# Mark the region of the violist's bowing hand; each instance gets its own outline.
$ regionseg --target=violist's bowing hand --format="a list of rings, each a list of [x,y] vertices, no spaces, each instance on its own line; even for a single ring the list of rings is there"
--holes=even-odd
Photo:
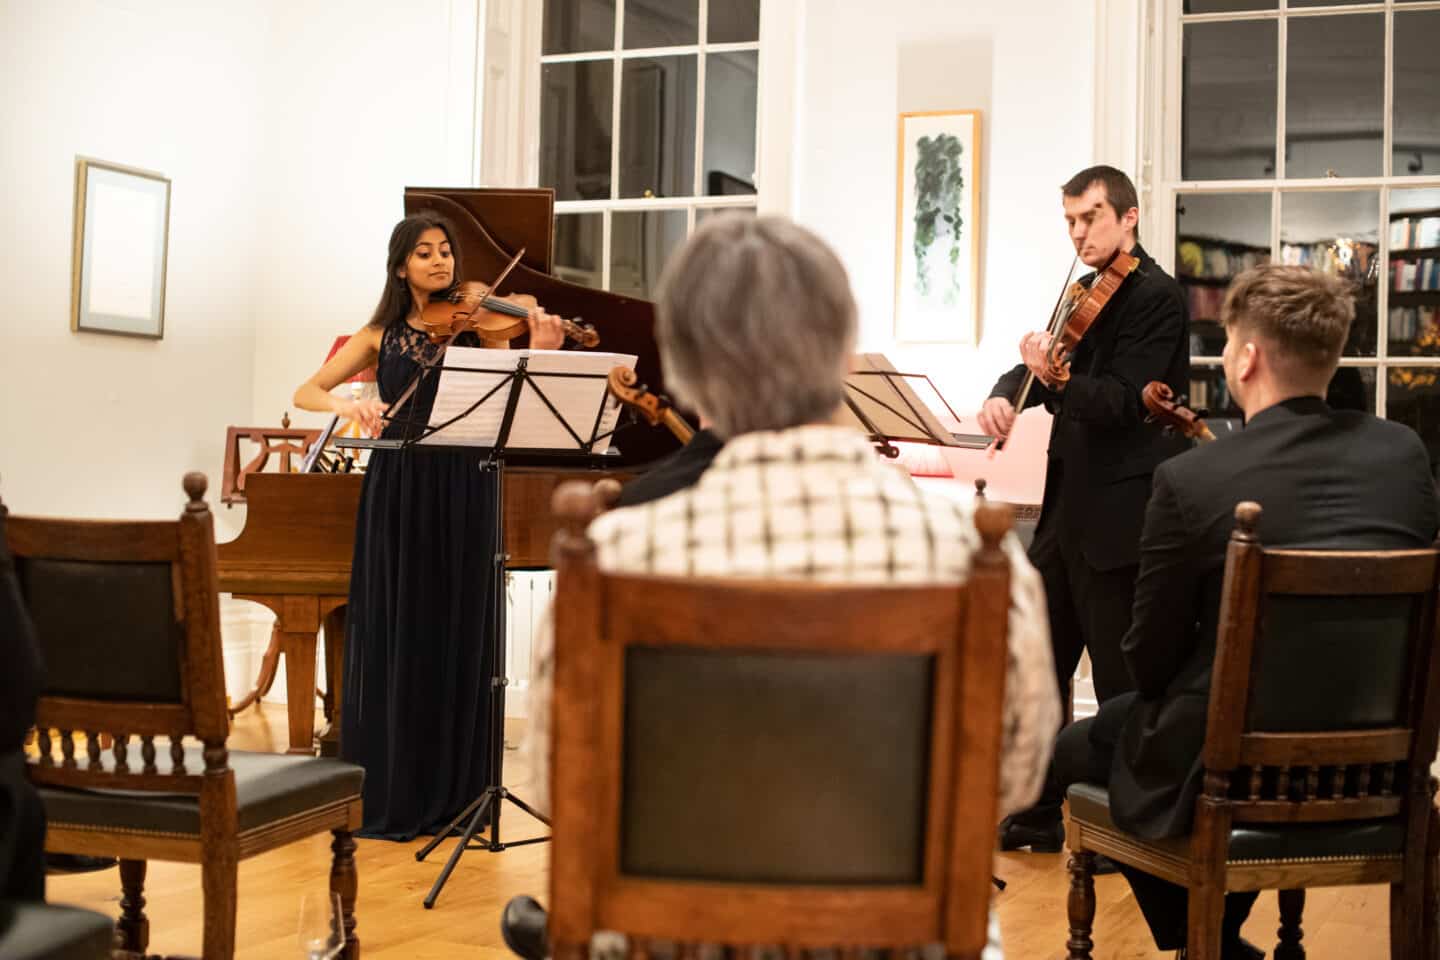
[[[336,411],[342,418],[358,422],[367,434],[372,437],[379,437],[384,427],[383,415],[388,409],[388,404],[378,399],[372,398],[355,401],[342,401]]]
[[[558,349],[562,347],[565,337],[563,326],[560,318],[545,312],[543,308],[536,307],[529,318],[530,332],[530,341],[529,346],[533,349]]]
[[[1016,417],[1014,408],[1010,400],[1002,396],[993,396],[986,400],[979,413],[977,419],[982,432],[988,435],[1001,438],[1008,437]]]

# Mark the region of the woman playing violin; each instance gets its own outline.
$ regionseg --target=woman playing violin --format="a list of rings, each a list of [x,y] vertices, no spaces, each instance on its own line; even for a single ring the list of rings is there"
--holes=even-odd
[[[497,494],[493,473],[480,471],[480,455],[466,449],[417,447],[371,451],[358,512],[345,645],[342,708],[342,755],[365,768],[363,836],[405,840],[440,829],[487,785],[488,682],[492,670],[485,635],[494,602],[488,573],[497,545],[490,520]],[[440,216],[424,211],[405,218],[391,232],[383,290],[372,319],[294,394],[297,406],[359,421],[372,436],[397,437],[427,422],[439,378],[425,377],[393,420],[385,415],[407,388],[421,364],[435,359],[446,344],[434,340],[422,321],[425,307],[454,288],[461,270],[452,227]],[[331,396],[329,390],[370,365],[376,365],[380,399],[355,402]],[[563,340],[561,320],[535,308],[529,315],[532,349],[558,348]],[[486,342],[473,332],[460,332],[448,341],[460,346],[508,347],[508,341]]]
[[[1017,413],[1015,400],[1028,373],[1035,376],[1023,406],[1044,404],[1053,415],[1041,516],[1029,555],[1045,581],[1056,667],[1063,696],[1084,649],[1090,651],[1095,693],[1102,702],[1132,687],[1120,645],[1130,623],[1142,525],[1154,467],[1184,446],[1147,421],[1140,390],[1153,379],[1167,383],[1178,395],[1189,389],[1188,322],[1183,291],[1137,243],[1138,199],[1131,179],[1114,167],[1096,166],[1080,172],[1062,187],[1063,210],[1077,258],[1096,271],[1095,289],[1126,253],[1140,261],[1123,279],[1068,356],[1055,357],[1049,333],[1030,333],[1020,342],[1021,363],[998,380],[979,417],[981,429],[1001,438],[1011,432]],[[1060,849],[1060,798],[1044,796],[1036,807],[1007,820],[1000,839],[1005,848]]]

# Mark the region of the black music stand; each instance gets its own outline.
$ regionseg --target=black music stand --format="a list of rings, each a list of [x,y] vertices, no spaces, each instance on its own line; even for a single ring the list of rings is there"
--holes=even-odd
[[[927,375],[898,372],[881,354],[863,354],[856,357],[855,368],[845,377],[844,400],[849,417],[841,417],[865,433],[880,454],[893,459],[900,455],[893,441],[912,442],[961,448],[982,449],[990,444],[988,437],[955,433],[945,428],[936,415],[915,392],[914,385],[923,384],[957,423],[960,419]]]
[[[417,383],[444,372],[481,382],[470,394],[458,389],[459,402],[443,403],[445,388],[456,381],[442,379],[434,407],[430,424],[417,424],[413,405],[405,404],[391,419],[404,424],[405,440],[339,440],[340,446],[401,449],[419,444],[468,447],[486,454],[480,469],[494,472],[496,483],[493,518],[497,546],[492,565],[494,657],[491,678],[489,750],[491,783],[414,856],[421,862],[442,842],[460,829],[460,839],[422,903],[430,910],[465,850],[482,849],[497,853],[511,847],[548,841],[548,836],[501,842],[500,824],[503,801],[508,801],[548,827],[551,821],[503,785],[503,771],[506,674],[506,561],[503,501],[506,457],[512,450],[528,458],[552,460],[568,466],[606,466],[611,456],[593,451],[611,436],[619,405],[607,392],[608,371],[615,363],[634,362],[634,357],[588,352],[547,352],[549,366],[564,365],[595,366],[595,372],[554,369],[531,371],[532,354],[517,352],[513,368],[471,363],[464,359],[466,349],[479,354],[499,353],[468,348],[452,348],[417,372]],[[594,380],[596,401],[589,432],[581,434],[559,408],[576,404],[547,394],[539,381],[553,379],[560,381]],[[536,416],[546,416],[574,446],[537,447],[513,443],[511,434],[519,417],[534,426]],[[478,427],[470,420],[483,410],[499,417],[489,443],[472,442],[490,431],[483,416]],[[489,813],[489,840],[485,840],[480,826]],[[433,439],[446,430],[448,439]],[[473,842],[478,831],[482,833],[479,844]]]

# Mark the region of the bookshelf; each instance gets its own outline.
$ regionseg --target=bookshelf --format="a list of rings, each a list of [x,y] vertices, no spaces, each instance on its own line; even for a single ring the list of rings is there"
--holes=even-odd
[[[1192,329],[1191,356],[1219,356],[1224,343],[1224,335],[1220,325],[1220,310],[1226,290],[1236,275],[1251,267],[1270,262],[1270,248],[1205,236],[1181,234],[1176,237],[1176,278],[1185,293]]]
[[[1390,354],[1396,356],[1431,356],[1440,354],[1440,207],[1391,213],[1389,228],[1390,251],[1388,276],[1389,288],[1388,333]]]

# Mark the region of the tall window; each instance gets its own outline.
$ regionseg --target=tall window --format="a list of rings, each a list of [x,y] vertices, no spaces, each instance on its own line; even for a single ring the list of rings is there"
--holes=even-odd
[[[650,299],[663,264],[703,218],[723,209],[755,210],[760,0],[545,0],[541,68],[540,185],[556,189],[555,273],[567,280]]]
[[[1219,416],[1237,416],[1218,363],[1224,340],[1218,313],[1227,283],[1240,270],[1265,261],[1298,264],[1347,277],[1357,285],[1357,317],[1328,397],[1334,406],[1366,409],[1408,424],[1421,433],[1435,461],[1440,460],[1440,55],[1440,1],[1408,0],[1339,3],[1321,0],[1165,0],[1159,63],[1168,78],[1156,133],[1158,225],[1180,281],[1188,296],[1192,325],[1192,402]]]

